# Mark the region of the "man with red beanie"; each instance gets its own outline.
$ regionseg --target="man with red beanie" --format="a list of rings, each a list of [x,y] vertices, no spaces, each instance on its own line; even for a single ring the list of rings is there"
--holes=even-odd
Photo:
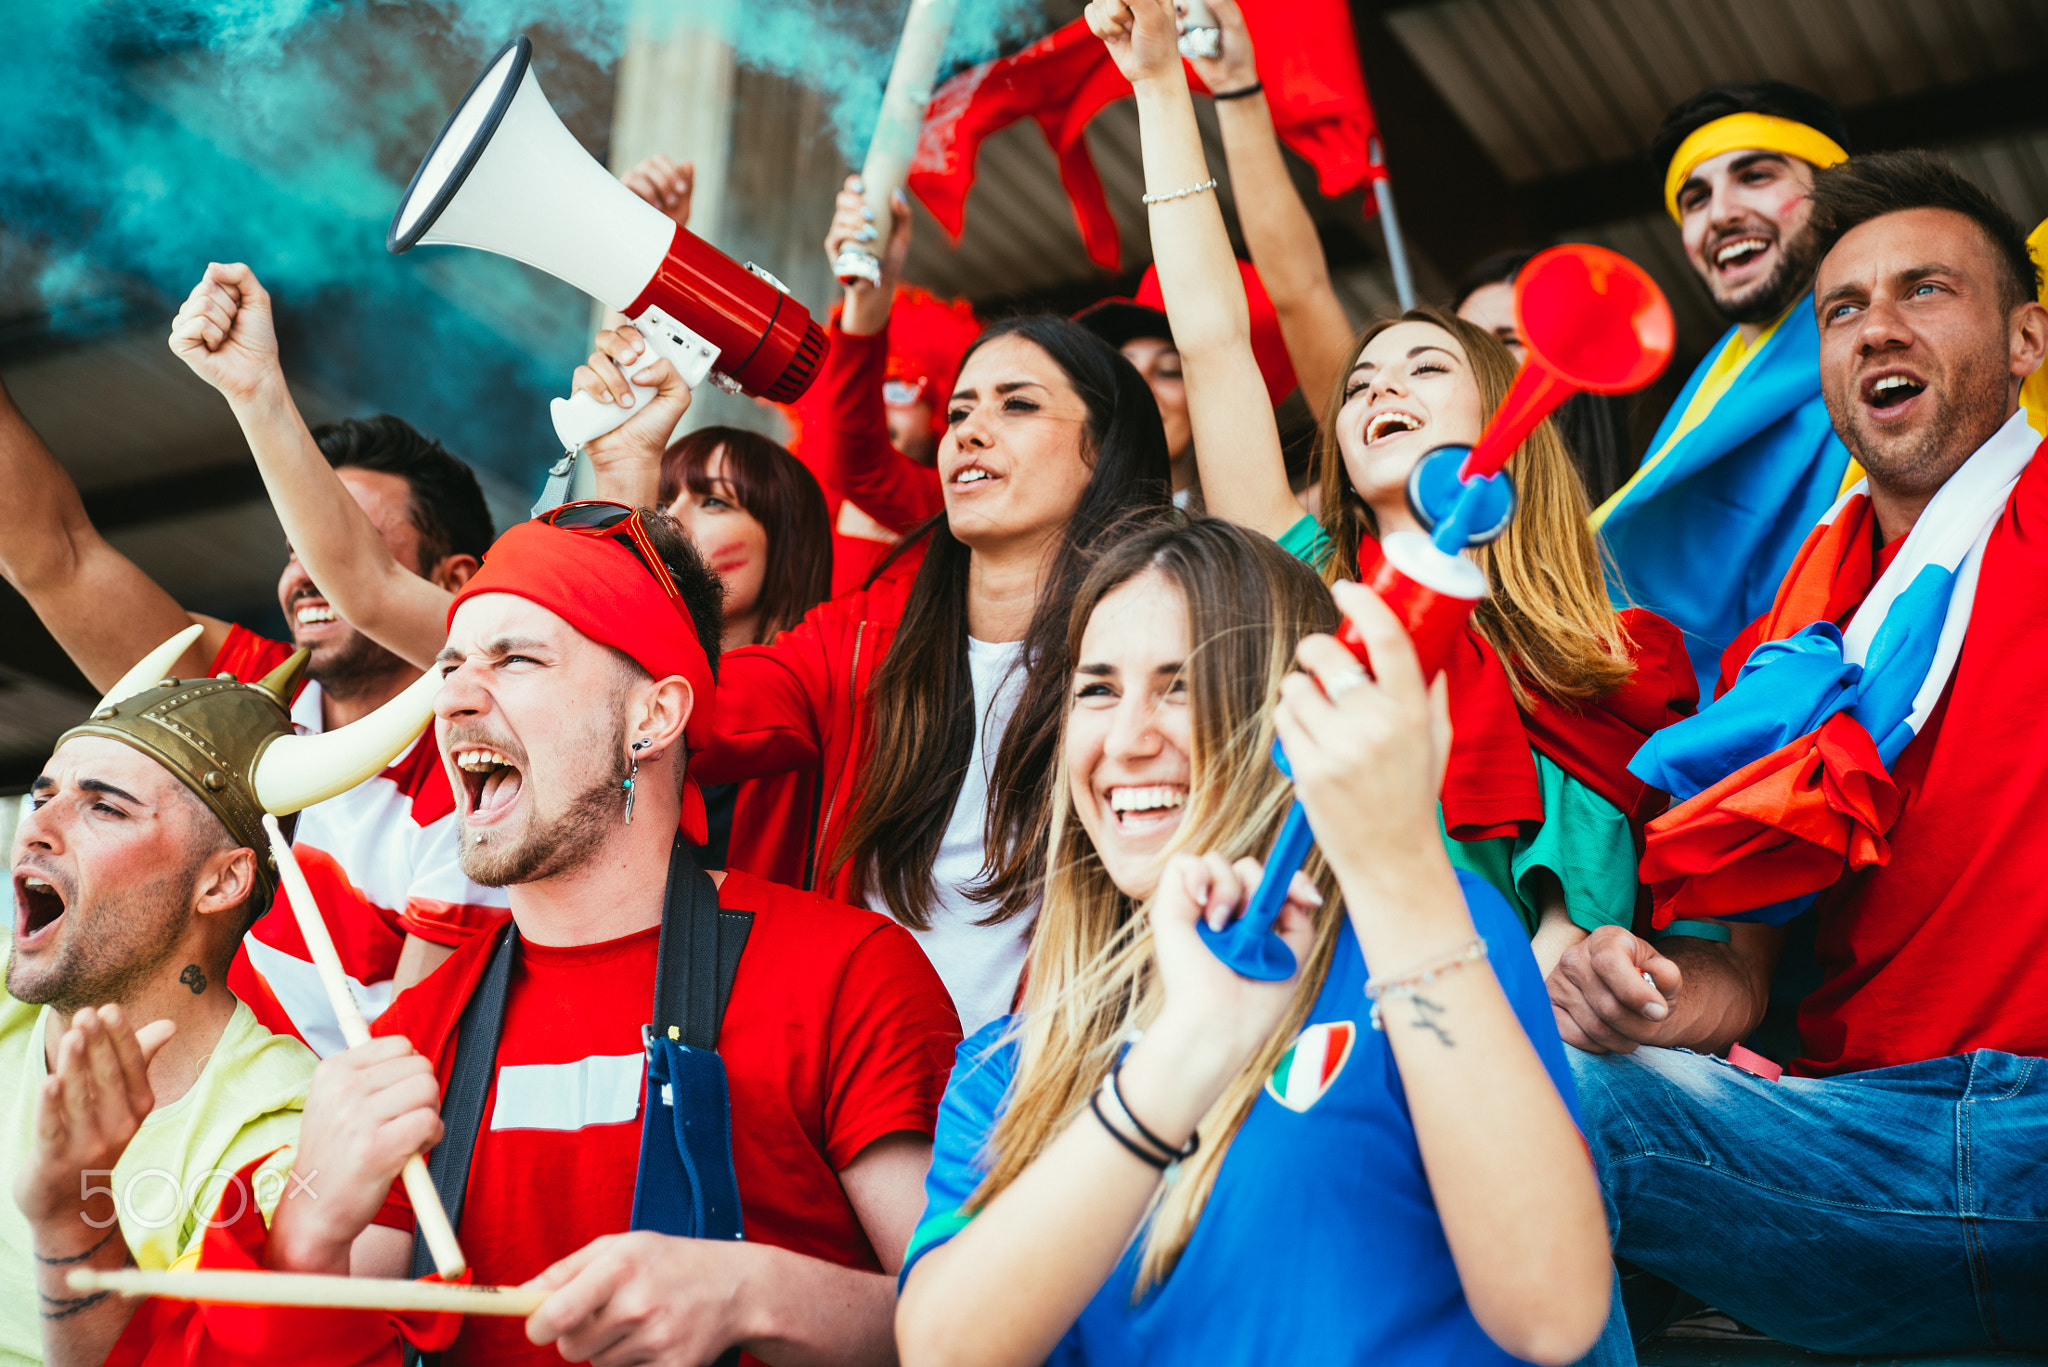
[[[319,1199],[286,1200],[259,1260],[277,1270],[387,1276],[428,1270],[398,1173],[423,1148],[477,1284],[537,1283],[552,1294],[527,1321],[476,1316],[419,1343],[456,1361],[662,1360],[866,1360],[889,1352],[897,1267],[918,1212],[937,1105],[959,1030],[948,996],[911,935],[884,918],[734,872],[705,874],[689,857],[705,817],[687,757],[710,726],[721,588],[666,514],[584,502],[511,529],[451,606],[435,730],[457,792],[464,870],[483,884],[509,887],[513,923],[500,935],[476,939],[380,1018],[373,1042],[332,1057],[315,1076],[294,1169]],[[379,1344],[323,1332],[296,1355],[357,1361]],[[395,1344],[396,1325],[358,1316],[359,1332]],[[271,1314],[281,1337],[298,1312],[250,1312]]]
[[[886,559],[894,570],[913,573],[922,556],[922,544],[891,556],[899,536],[941,511],[942,499],[935,465],[937,442],[947,428],[948,403],[961,358],[982,329],[966,300],[947,301],[899,281],[910,240],[910,212],[899,192],[890,240],[877,253],[882,265],[879,286],[857,281],[847,286],[831,322],[831,347],[815,383],[788,412],[797,431],[789,446],[826,487],[844,497],[834,514],[834,594],[861,587]],[[871,244],[877,234],[867,216],[856,175],[841,190],[824,247],[829,259],[853,243]]]

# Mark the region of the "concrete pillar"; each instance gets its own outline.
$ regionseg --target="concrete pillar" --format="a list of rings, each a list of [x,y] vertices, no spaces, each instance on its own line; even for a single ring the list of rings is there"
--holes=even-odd
[[[821,246],[837,187],[847,172],[819,96],[790,79],[738,66],[729,45],[707,33],[684,31],[657,37],[644,31],[631,39],[619,63],[610,149],[612,170],[621,174],[647,155],[658,152],[696,164],[690,229],[739,261],[756,263],[782,281],[821,322],[838,294]],[[781,438],[786,435],[779,413],[745,396],[726,395],[707,385],[696,394],[682,430],[715,424],[741,426]]]

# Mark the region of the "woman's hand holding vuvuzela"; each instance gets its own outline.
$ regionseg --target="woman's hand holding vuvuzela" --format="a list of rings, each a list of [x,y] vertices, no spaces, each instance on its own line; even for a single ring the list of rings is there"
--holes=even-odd
[[[1474,1317],[1503,1350],[1537,1362],[1573,1362],[1591,1345],[1606,1317],[1611,1267],[1599,1189],[1582,1138],[1488,958],[1458,958],[1476,939],[1474,919],[1442,845],[1437,808],[1451,738],[1445,682],[1426,686],[1405,629],[1376,594],[1357,585],[1339,584],[1334,597],[1368,646],[1371,674],[1331,636],[1310,636],[1296,652],[1304,671],[1285,684],[1275,720],[1319,845],[1332,864],[1370,973],[1381,981],[1405,982],[1409,992],[1382,998],[1384,1030],[1394,1056],[1439,1215]],[[1529,957],[1515,926],[1499,934],[1505,906],[1496,908],[1494,952]],[[1417,972],[1455,960],[1458,966],[1426,980]]]

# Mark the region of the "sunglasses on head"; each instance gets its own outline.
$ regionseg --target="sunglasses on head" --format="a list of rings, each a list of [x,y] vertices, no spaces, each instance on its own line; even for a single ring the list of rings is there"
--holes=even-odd
[[[587,500],[563,504],[539,516],[536,521],[576,534],[613,539],[629,549],[650,573],[670,600],[682,611],[679,592],[665,563],[647,535],[641,513],[623,504],[605,500]]]

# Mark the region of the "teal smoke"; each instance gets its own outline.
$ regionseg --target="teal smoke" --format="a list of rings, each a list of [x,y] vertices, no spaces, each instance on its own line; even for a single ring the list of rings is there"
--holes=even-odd
[[[386,253],[384,233],[400,193],[440,124],[482,64],[515,32],[535,38],[537,73],[566,122],[590,145],[605,136],[610,75],[631,31],[703,30],[730,41],[742,63],[797,79],[824,95],[834,138],[849,165],[859,164],[880,100],[905,0],[697,0],[637,6],[622,0],[91,0],[0,0],[0,231],[37,249],[35,278],[8,282],[9,292],[39,304],[47,328],[82,331],[167,320],[209,260],[247,260],[279,301],[285,364],[292,375],[371,411],[397,412],[477,465],[527,488],[555,453],[545,409],[586,349],[590,304],[570,286],[482,252]],[[965,0],[947,56],[951,68],[984,59],[1043,25],[1036,0]],[[127,301],[110,315],[109,294]]]

